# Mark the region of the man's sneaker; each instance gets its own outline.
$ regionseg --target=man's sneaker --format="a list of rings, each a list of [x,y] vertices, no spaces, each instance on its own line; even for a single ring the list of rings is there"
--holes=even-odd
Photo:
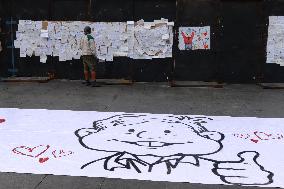
[[[81,83],[88,86],[91,85],[91,82],[87,80],[86,80]]]
[[[92,81],[91,87],[101,87],[95,80],[93,83]]]

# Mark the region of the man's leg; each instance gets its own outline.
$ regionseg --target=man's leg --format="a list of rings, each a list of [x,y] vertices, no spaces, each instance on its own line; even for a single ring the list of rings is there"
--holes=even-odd
[[[96,81],[96,65],[97,61],[95,57],[93,56],[92,56],[90,64],[91,74],[92,87],[100,87],[100,86]]]
[[[84,80],[83,84],[90,85],[89,76],[89,70],[87,57],[83,56],[83,60],[84,70],[84,74],[85,82]]]
[[[91,80],[92,82],[96,82],[96,74],[95,70],[92,70],[91,73]]]

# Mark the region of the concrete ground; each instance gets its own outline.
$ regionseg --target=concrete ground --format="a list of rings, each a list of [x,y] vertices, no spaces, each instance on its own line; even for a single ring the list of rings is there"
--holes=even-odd
[[[166,84],[160,83],[155,83],[137,84],[130,86],[104,86],[100,88],[94,88],[83,86],[79,81],[52,81],[48,83],[8,83],[0,82],[0,108],[56,109],[104,111],[135,112],[185,114],[201,114],[215,116],[229,116],[284,117],[284,90],[271,90],[263,89],[255,85],[226,85],[223,89],[209,88],[169,88]],[[193,188],[216,189],[236,189],[245,187],[216,185],[209,185],[181,183],[157,182],[115,179],[59,176],[6,173],[0,173],[0,189],[35,189],[55,188],[66,189],[92,189],[112,189],[116,188],[123,189],[134,189],[138,188],[157,189],[189,189]]]

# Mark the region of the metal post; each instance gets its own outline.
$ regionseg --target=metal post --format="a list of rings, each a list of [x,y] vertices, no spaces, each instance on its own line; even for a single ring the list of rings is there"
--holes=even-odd
[[[13,34],[14,36],[13,28],[13,24],[17,24],[17,22],[13,20],[12,16],[10,19],[10,21],[6,21],[6,25],[7,25],[11,26],[9,27],[10,31],[10,37],[11,43],[8,47],[7,45],[7,48],[11,48],[11,54],[12,68],[7,70],[9,71],[8,72],[12,73],[12,76],[16,76],[16,74],[14,74],[18,71],[15,67],[14,47],[14,39]]]
[[[173,30],[174,35],[173,50],[173,60],[171,66],[170,72],[170,76],[168,76],[168,82],[170,87],[174,87],[175,85],[175,71],[176,61],[176,57],[178,52],[177,48],[178,38],[178,33],[179,17],[179,4],[180,4],[179,0],[176,0],[176,8],[175,6],[176,13],[175,18],[175,22]]]
[[[10,25],[11,37],[11,41],[12,55],[12,70],[13,68],[12,76],[15,76],[15,70],[14,55],[14,46],[13,31],[13,20],[11,16],[11,20],[9,21],[11,21]]]

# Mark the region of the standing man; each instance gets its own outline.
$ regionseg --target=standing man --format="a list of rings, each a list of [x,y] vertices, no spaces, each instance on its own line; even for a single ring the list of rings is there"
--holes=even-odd
[[[97,61],[96,54],[96,47],[95,43],[94,38],[91,34],[91,28],[88,26],[87,25],[84,29],[84,35],[81,40],[80,42],[80,46],[82,51],[82,56],[84,68],[84,73],[85,81],[82,83],[85,84],[88,86],[97,87],[99,87],[99,86],[96,81],[96,65]],[[90,80],[90,76],[91,74],[91,78]]]

